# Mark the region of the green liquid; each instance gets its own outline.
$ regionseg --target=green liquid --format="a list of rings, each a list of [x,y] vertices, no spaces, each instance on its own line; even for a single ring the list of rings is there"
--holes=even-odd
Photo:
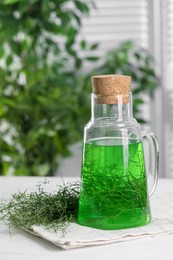
[[[99,140],[94,140],[84,145],[84,155],[81,179],[82,179],[79,203],[78,220],[79,224],[100,229],[120,229],[146,225],[151,220],[146,178],[145,166],[143,154],[143,147],[141,142],[127,145],[114,145],[114,139],[108,140],[110,145],[100,145]]]

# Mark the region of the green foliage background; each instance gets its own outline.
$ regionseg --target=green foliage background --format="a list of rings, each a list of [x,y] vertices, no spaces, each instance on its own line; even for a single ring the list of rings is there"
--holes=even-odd
[[[76,41],[81,27],[81,17],[89,14],[91,6],[84,1],[80,0],[32,0],[28,1],[18,0],[5,0],[0,2],[0,118],[0,175],[30,175],[37,176],[54,175],[62,157],[69,155],[69,145],[81,139],[84,126],[90,117],[90,101],[91,83],[90,79],[91,75],[117,73],[131,75],[133,80],[134,110],[136,118],[143,123],[143,119],[139,117],[140,107],[144,101],[138,96],[145,92],[152,97],[158,81],[154,71],[152,56],[145,50],[137,47],[130,41],[123,43],[117,48],[106,53],[102,59],[93,54],[99,47],[98,43],[90,44],[84,40]],[[92,69],[85,71],[85,62],[92,63]],[[98,63],[100,58],[102,62]]]

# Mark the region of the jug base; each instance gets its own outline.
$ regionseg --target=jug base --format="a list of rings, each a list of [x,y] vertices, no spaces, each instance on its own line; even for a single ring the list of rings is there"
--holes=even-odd
[[[143,226],[144,226],[150,223],[151,221],[151,217],[150,213],[146,214],[145,215],[141,213],[141,209],[137,210],[139,211],[135,210],[135,215],[134,212],[127,211],[125,214],[122,214],[117,217],[113,216],[102,216],[88,217],[86,218],[82,217],[78,217],[78,224],[80,225],[98,229],[107,230],[116,230],[132,228]]]

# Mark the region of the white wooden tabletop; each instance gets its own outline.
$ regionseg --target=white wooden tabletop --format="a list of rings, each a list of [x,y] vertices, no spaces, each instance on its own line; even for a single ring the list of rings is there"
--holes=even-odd
[[[8,228],[1,223],[0,226],[0,260],[21,260],[19,259],[28,260],[55,260],[65,260],[69,259],[76,260],[95,259],[97,256],[97,259],[128,260],[136,259],[145,260],[155,259],[159,260],[163,259],[168,260],[173,260],[173,235],[165,235],[152,238],[145,238],[133,241],[119,243],[101,246],[95,246],[78,249],[67,250],[63,250],[44,240],[33,236],[27,233],[17,230],[13,230],[11,238],[9,234]],[[29,192],[35,190],[37,183],[46,179],[39,177],[0,177],[0,199],[5,199],[10,198],[11,194],[21,191],[27,190]],[[156,190],[156,194],[163,194],[173,191],[173,179],[159,179],[158,185]],[[62,179],[55,177],[45,178],[50,181],[50,182],[47,186],[48,191],[54,191],[57,189],[57,185],[62,184]],[[67,182],[75,181],[77,178],[66,178],[65,176],[64,181]],[[151,211],[152,209],[152,196],[151,198]]]

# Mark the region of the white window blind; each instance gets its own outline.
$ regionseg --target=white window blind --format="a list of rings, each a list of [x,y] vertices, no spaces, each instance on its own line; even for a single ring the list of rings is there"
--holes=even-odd
[[[172,63],[173,61],[173,0],[162,0],[162,25],[163,41],[163,45],[164,49],[163,50],[164,58],[164,62],[166,66],[170,63]]]
[[[155,132],[159,137],[161,154],[160,158],[161,162],[160,176],[167,177],[173,177],[173,0],[94,0],[96,7],[92,9],[91,16],[87,18],[83,19],[83,29],[80,36],[85,38],[92,43],[96,41],[100,43],[99,55],[103,55],[106,50],[116,47],[119,43],[125,40],[132,40],[142,46],[151,50],[155,58],[156,65],[159,69],[160,77],[162,80],[160,88],[160,91],[156,97],[154,109],[151,125]],[[150,109],[148,105],[144,109],[143,114],[150,114]]]
[[[164,173],[165,177],[173,177],[173,0],[163,0],[162,3],[162,24],[163,46],[162,44],[163,52],[163,92],[164,96],[163,109],[163,134],[164,164],[164,168],[165,172]]]
[[[83,19],[83,28],[81,32],[81,36],[91,43],[98,42],[100,43],[99,54],[103,53],[106,49],[114,48],[121,42],[127,40],[133,40],[139,44],[144,47],[148,47],[148,5],[147,0],[93,0],[95,7],[96,8],[92,7],[90,16]]]
[[[149,49],[154,57],[156,62],[156,69],[160,75],[161,81],[160,88],[157,90],[154,104],[151,104],[152,109],[150,111],[152,115],[151,129],[155,132],[159,139],[160,153],[160,177],[173,177],[173,0],[86,0],[89,1],[93,1],[96,7],[91,9],[91,16],[82,19],[83,27],[79,38],[82,39],[84,38],[91,43],[99,42],[100,47],[97,51],[100,56],[104,55],[105,51],[117,47],[121,41],[132,40],[144,47]]]
[[[167,38],[166,36],[167,42],[167,55],[168,63],[173,63],[173,0],[167,0],[167,11],[165,15],[166,15],[167,19]]]

